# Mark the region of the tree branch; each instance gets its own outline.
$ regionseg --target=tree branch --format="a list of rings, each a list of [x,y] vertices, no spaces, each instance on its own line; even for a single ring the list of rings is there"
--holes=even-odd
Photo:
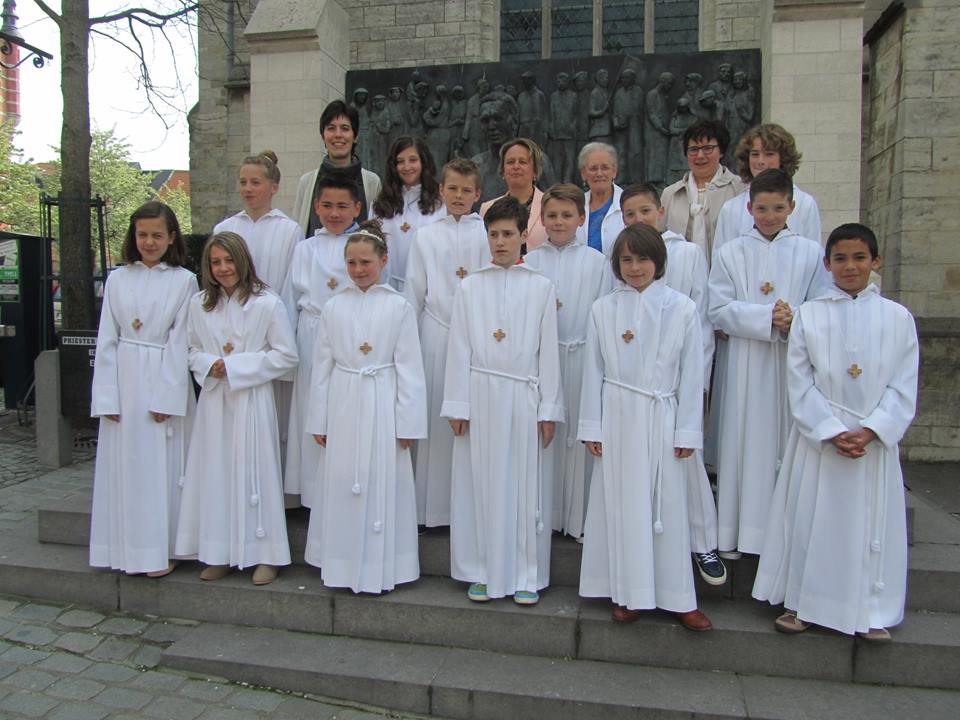
[[[60,27],[61,24],[62,17],[42,0],[34,0],[34,3]]]
[[[144,8],[131,8],[114,14],[90,18],[89,25],[109,23],[124,19],[137,21],[150,26],[157,27],[169,21],[186,15],[198,9],[200,3],[191,3],[178,10],[165,13],[158,12]],[[39,4],[43,0],[33,0]],[[156,21],[151,23],[148,17]]]

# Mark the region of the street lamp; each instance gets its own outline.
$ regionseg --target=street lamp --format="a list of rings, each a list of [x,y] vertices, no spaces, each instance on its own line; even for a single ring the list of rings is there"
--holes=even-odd
[[[17,46],[29,51],[25,56],[13,63],[8,63],[0,59],[0,65],[7,69],[14,69],[32,57],[33,65],[37,68],[42,68],[47,60],[53,60],[53,55],[27,43],[16,26],[17,20],[15,0],[3,0],[2,9],[2,27],[0,27],[0,52],[4,56],[12,56],[15,51],[13,46]]]

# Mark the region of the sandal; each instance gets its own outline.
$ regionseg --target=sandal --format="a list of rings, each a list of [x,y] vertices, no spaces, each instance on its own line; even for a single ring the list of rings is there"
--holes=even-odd
[[[796,634],[801,633],[808,629],[810,624],[799,619],[795,612],[787,612],[779,616],[775,621],[775,629],[780,632],[788,634]]]

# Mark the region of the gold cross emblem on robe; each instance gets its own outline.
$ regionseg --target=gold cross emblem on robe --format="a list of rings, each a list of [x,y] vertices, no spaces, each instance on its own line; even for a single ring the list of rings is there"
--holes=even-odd
[[[506,333],[502,329],[498,328],[493,334],[493,336],[497,342],[501,342],[506,336]]]
[[[139,318],[135,318],[131,323],[132,327],[135,331],[139,331],[143,325],[143,324]]]
[[[764,295],[768,295],[774,291],[774,286],[768,281],[761,286],[760,290]]]
[[[625,343],[629,343],[633,340],[635,336],[629,328],[625,333],[622,334],[622,337]]]
[[[365,355],[372,351],[373,348],[365,341],[358,349]]]
[[[334,278],[332,277],[328,280],[327,284],[328,288],[332,290],[336,288],[338,285],[338,281]]]
[[[456,272],[455,274],[462,280],[468,273],[468,271],[462,266],[460,266]]]
[[[223,345],[222,350],[225,355],[229,355],[234,349],[233,343],[228,342]]]
[[[400,227],[401,231],[405,233],[409,231],[411,227],[408,222],[403,222],[403,223]]]
[[[856,380],[862,373],[862,370],[856,362],[848,368],[847,373]]]

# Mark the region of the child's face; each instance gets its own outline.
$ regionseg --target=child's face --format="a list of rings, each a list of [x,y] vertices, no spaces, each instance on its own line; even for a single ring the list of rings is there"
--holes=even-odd
[[[475,177],[471,175],[463,175],[448,169],[441,185],[440,194],[448,214],[458,218],[470,212],[473,206],[480,199],[480,190]]]
[[[520,249],[527,236],[527,231],[520,232],[515,220],[507,219],[493,221],[487,229],[488,240],[493,263],[501,267],[507,268],[516,264],[520,257]]]
[[[619,256],[619,265],[620,273],[624,282],[631,287],[639,291],[646,289],[655,280],[656,268],[655,262],[647,257],[634,254],[626,246]]]
[[[768,239],[771,239],[786,226],[787,219],[795,207],[795,203],[784,194],[773,192],[762,192],[757,194],[753,201],[748,202],[748,210],[753,217],[755,225],[761,234]]]
[[[219,285],[223,287],[227,294],[231,295],[239,282],[239,278],[233,258],[227,250],[217,245],[211,246],[210,257],[210,269],[214,279]]]
[[[156,218],[141,218],[136,221],[134,230],[136,246],[144,265],[151,268],[159,264],[174,240],[174,236],[168,229],[164,217]]]
[[[365,291],[379,282],[380,275],[387,262],[387,255],[381,257],[377,255],[371,242],[362,241],[348,243],[345,252],[345,262],[349,276],[361,290]]]
[[[840,240],[832,247],[829,258],[824,259],[825,266],[831,273],[837,287],[851,295],[856,295],[863,291],[869,283],[871,271],[879,270],[881,263],[881,257],[872,257],[868,244],[860,238]]]
[[[278,184],[271,181],[267,178],[264,168],[258,165],[250,164],[241,166],[239,176],[239,189],[241,197],[247,210],[254,211],[262,211],[269,210],[272,204],[272,199],[279,189]]]
[[[415,147],[412,146],[397,153],[395,160],[397,173],[405,187],[411,187],[420,183],[422,169],[420,157]]]
[[[761,138],[755,138],[751,147],[748,160],[751,174],[754,178],[767,169],[779,169],[781,164],[780,152],[764,148]]]
[[[325,229],[332,234],[339,235],[346,231],[355,221],[361,211],[361,204],[353,198],[348,190],[339,188],[324,188],[315,204],[315,210]]]
[[[542,210],[543,223],[551,242],[557,246],[563,246],[568,244],[575,238],[577,229],[585,223],[585,215],[580,213],[575,202],[568,200],[555,198],[548,201]]]
[[[624,224],[628,226],[640,223],[661,230],[665,212],[652,197],[646,194],[640,194],[628,198],[622,205],[622,209]]]

